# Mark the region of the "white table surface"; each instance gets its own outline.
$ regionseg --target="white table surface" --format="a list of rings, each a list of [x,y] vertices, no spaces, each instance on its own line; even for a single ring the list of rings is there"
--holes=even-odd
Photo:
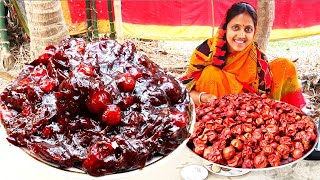
[[[106,176],[97,178],[87,175],[75,175],[71,173],[56,169],[47,165],[43,164],[29,156],[19,148],[9,144],[5,138],[6,135],[1,124],[0,141],[0,179],[7,180],[15,179],[20,180],[30,179],[35,180],[52,180],[91,179],[109,179],[132,180],[177,180],[181,179],[180,172],[183,167],[190,165],[203,165],[203,161],[195,155],[185,146],[180,149],[178,153],[153,167],[151,167],[136,171],[128,177],[116,176]],[[303,180],[310,179],[315,180],[320,179],[320,161],[307,161],[303,160],[292,166],[274,170],[254,172],[250,172],[242,176],[234,177],[225,177],[217,175],[209,174],[207,180],[216,179],[252,180],[271,180],[275,179],[279,180],[281,179],[288,180],[299,179]]]

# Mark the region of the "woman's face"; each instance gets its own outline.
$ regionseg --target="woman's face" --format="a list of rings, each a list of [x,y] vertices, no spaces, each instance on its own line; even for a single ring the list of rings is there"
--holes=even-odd
[[[230,21],[227,25],[227,28],[226,35],[228,52],[231,53],[235,51],[241,51],[245,49],[252,41],[254,36],[255,29],[254,27],[254,23],[251,17],[248,13],[243,13],[236,16],[232,19]]]

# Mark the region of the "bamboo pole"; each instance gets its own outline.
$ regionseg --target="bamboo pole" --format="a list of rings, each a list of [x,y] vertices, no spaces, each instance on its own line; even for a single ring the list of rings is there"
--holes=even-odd
[[[121,0],[114,0],[114,4],[115,18],[115,22],[116,28],[117,34],[116,32],[117,36],[116,37],[118,42],[122,44],[124,41],[124,39],[122,27],[122,19],[121,4]]]
[[[108,0],[108,12],[109,16],[110,28],[110,37],[111,39],[115,39],[115,32],[116,34],[114,27],[114,23],[113,16],[112,11],[113,13],[112,6],[112,0]]]
[[[98,32],[97,21],[98,23],[97,18],[97,13],[96,4],[96,0],[92,0],[92,6],[93,22],[93,33],[94,37],[93,38],[94,40],[98,40],[99,38]]]
[[[10,52],[10,44],[8,40],[6,24],[5,23],[6,19],[5,12],[4,4],[4,0],[0,0],[0,53],[1,51],[0,60],[0,67],[5,69],[7,71],[13,68],[15,63],[15,59],[14,58]]]
[[[89,41],[93,40],[92,39],[92,32],[91,34],[92,24],[91,13],[90,0],[86,0],[86,10],[87,26],[87,32]]]
[[[2,49],[2,54],[10,52],[9,51],[9,41],[7,39],[7,29],[5,23],[6,19],[5,12],[4,4],[4,0],[0,0],[0,42]]]

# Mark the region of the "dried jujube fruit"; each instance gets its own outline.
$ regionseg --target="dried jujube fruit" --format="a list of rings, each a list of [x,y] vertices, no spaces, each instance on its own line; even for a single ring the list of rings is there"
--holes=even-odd
[[[256,94],[243,93],[241,94],[234,94],[226,95],[211,102],[202,104],[196,108],[196,121],[194,130],[187,145],[197,154],[210,161],[219,164],[232,167],[247,168],[264,168],[282,165],[296,160],[302,157],[311,150],[312,146],[316,143],[317,134],[313,120],[307,116],[298,108],[286,103],[267,98],[266,93],[260,96]],[[210,140],[204,140],[204,136]]]

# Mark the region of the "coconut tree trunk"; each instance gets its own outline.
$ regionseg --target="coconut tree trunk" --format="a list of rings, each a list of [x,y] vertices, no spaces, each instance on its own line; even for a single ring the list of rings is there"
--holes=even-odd
[[[114,0],[114,6],[115,22],[116,35],[116,39],[121,45],[124,41],[124,38],[122,26],[122,19],[121,4],[121,0]]]
[[[60,1],[56,0],[50,0],[44,1],[36,0],[24,0],[30,34],[30,52],[31,60],[35,59],[44,52],[46,46],[51,45],[57,45],[62,40],[66,38],[70,37],[69,34],[68,29],[64,20],[63,14],[61,8]]]
[[[258,22],[257,27],[258,25],[258,30],[257,34],[256,39],[255,39],[259,46],[263,51],[266,51],[268,45],[270,34],[271,33],[275,15],[275,0],[258,0],[258,7],[257,11],[258,15]]]

